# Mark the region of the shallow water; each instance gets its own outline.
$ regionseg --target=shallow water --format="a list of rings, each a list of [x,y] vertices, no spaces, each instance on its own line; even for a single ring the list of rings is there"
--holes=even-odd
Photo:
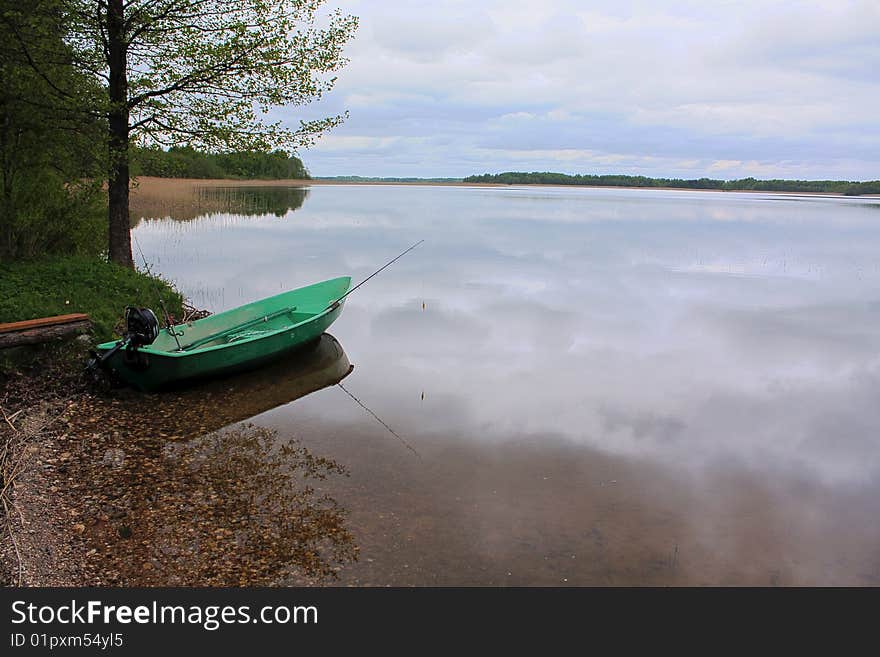
[[[198,305],[216,311],[340,274],[360,280],[418,239],[427,241],[352,295],[332,331],[356,368],[343,384],[418,452],[418,457],[338,387],[329,387],[251,418],[348,467],[351,477],[326,482],[327,491],[347,510],[361,559],[340,572],[342,584],[601,584],[880,584],[880,527],[876,521],[880,480],[880,204],[878,200],[703,192],[587,189],[319,185],[297,196],[284,213],[285,195],[267,191],[266,214],[243,214],[261,206],[249,187],[243,212],[140,220],[134,232],[148,260]]]

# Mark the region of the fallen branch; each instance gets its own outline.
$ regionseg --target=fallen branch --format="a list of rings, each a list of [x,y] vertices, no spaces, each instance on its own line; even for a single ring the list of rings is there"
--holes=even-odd
[[[202,309],[198,309],[187,302],[182,303],[183,319],[183,323],[194,321],[210,316],[212,312]]]
[[[4,440],[0,454],[0,482],[2,486],[0,490],[0,501],[3,507],[7,528],[17,562],[17,585],[22,586],[24,568],[20,550],[16,539],[12,521],[12,510],[16,510],[23,528],[25,523],[23,516],[11,497],[11,491],[18,477],[25,469],[25,451],[28,445],[53,423],[65,415],[70,409],[70,404],[65,404],[64,408],[38,426],[24,430],[17,428],[13,422],[25,409],[20,409],[10,415],[0,406],[0,411],[6,424],[11,430],[10,435]],[[64,402],[70,402],[68,397]]]
[[[7,424],[16,434],[18,430],[16,428],[11,421],[21,412],[20,410],[13,414],[12,416],[8,416],[1,408],[0,411],[3,414],[4,420]]]
[[[23,582],[23,564],[20,552],[12,528],[11,515],[9,511],[9,507],[5,496],[3,496],[2,500],[9,536],[16,556],[18,573],[16,585],[20,587]]]
[[[12,515],[10,511],[10,505],[15,506],[8,494],[9,489],[21,471],[22,455],[22,445],[16,443],[21,441],[21,433],[14,425],[12,421],[20,411],[8,416],[4,409],[0,408],[5,421],[12,431],[11,435],[4,441],[2,451],[0,455],[0,477],[2,477],[2,489],[0,489],[0,500],[3,506],[7,529],[16,559],[18,572],[16,585],[21,587],[23,578],[23,565],[21,555],[12,525]]]

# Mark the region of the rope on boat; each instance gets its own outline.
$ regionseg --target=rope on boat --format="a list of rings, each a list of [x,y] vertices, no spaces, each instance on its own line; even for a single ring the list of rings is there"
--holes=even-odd
[[[420,460],[422,458],[418,451],[413,448],[409,443],[398,434],[387,424],[350,392],[345,388],[340,381],[336,385],[340,388],[360,406],[365,410],[402,443],[406,447],[416,455]]]

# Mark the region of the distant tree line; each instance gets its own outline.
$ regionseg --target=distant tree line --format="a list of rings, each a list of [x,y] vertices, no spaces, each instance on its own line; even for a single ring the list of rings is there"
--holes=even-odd
[[[464,178],[463,182],[471,183],[524,184],[540,184],[590,186],[606,186],[696,189],[734,191],[770,191],[836,193],[847,195],[880,194],[880,181],[859,182],[822,180],[818,181],[794,180],[759,180],[752,177],[734,180],[723,180],[706,178],[692,179],[653,178],[641,176],[617,175],[566,174],[551,172],[503,172],[505,173],[476,175]]]
[[[167,150],[156,148],[134,148],[132,154],[132,168],[134,175],[151,176],[170,178],[180,178],[259,179],[310,179],[309,173],[299,158],[281,150],[269,152],[257,152],[251,151],[224,153],[211,153],[201,152],[191,147],[173,147]]]
[[[346,182],[378,182],[401,183],[414,183],[421,182],[425,183],[440,182],[458,183],[463,180],[459,178],[436,177],[432,178],[412,177],[382,177],[360,176],[325,176],[315,178],[319,180]]]

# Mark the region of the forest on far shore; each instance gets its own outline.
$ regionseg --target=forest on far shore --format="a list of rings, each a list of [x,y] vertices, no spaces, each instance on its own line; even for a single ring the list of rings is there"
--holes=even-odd
[[[261,152],[204,153],[186,145],[165,150],[154,148],[132,148],[132,175],[174,178],[226,179],[311,179],[301,159],[282,150]]]
[[[705,178],[693,179],[653,178],[641,176],[617,175],[568,174],[551,172],[503,172],[505,173],[474,175],[464,178],[463,182],[471,183],[522,184],[537,184],[591,186],[605,186],[697,189],[731,191],[767,191],[829,193],[848,195],[880,194],[880,181],[843,181],[821,180],[812,181],[804,180],[759,180],[751,177],[733,180],[724,180]]]

